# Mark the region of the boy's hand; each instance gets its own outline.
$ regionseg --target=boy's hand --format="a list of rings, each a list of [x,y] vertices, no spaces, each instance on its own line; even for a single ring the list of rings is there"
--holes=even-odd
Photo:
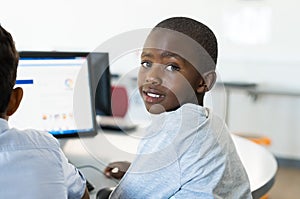
[[[121,179],[124,175],[128,169],[130,165],[130,162],[126,161],[116,161],[118,162],[113,162],[109,163],[107,167],[105,168],[104,173],[108,178],[112,178]]]

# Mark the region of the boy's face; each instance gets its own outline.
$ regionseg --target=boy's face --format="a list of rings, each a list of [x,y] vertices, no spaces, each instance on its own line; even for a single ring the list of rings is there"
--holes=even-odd
[[[157,29],[157,28],[149,34],[144,45],[143,51],[141,55],[141,65],[138,76],[138,84],[140,93],[144,101],[147,110],[151,113],[157,114],[162,112],[175,110],[185,103],[202,104],[202,94],[210,89],[214,82],[215,78],[215,73],[207,73],[206,66],[209,66],[211,59],[203,47],[186,35],[166,29]],[[205,83],[204,81],[200,74],[205,78]]]
[[[166,111],[171,111],[176,109],[185,103],[198,103],[197,98],[197,90],[202,79],[198,71],[187,61],[178,55],[165,50],[152,48],[144,48],[141,57],[141,64],[138,76],[138,82],[139,90],[145,104],[147,110],[151,113],[157,114]]]

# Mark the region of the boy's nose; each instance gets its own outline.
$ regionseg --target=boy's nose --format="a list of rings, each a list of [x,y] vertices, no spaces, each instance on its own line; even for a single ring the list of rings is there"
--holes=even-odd
[[[162,83],[162,81],[161,76],[163,72],[160,67],[156,65],[157,66],[152,66],[150,70],[148,72],[146,78],[146,82],[149,83],[153,84],[154,85],[158,85]]]

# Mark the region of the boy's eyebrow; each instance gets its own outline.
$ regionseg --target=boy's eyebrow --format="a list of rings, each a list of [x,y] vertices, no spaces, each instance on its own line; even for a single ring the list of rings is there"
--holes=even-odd
[[[167,51],[163,51],[165,52],[162,52],[160,56],[163,58],[168,57],[174,57],[178,59],[182,59],[181,56],[178,55],[174,53]]]
[[[141,57],[148,57],[152,58],[155,56],[151,53],[147,52],[142,52]]]
[[[177,59],[182,59],[182,57],[174,53],[167,51],[163,51],[160,55],[160,57],[164,58],[169,57],[175,57]],[[152,58],[155,56],[151,53],[146,51],[147,52],[142,52],[141,57],[148,57]]]

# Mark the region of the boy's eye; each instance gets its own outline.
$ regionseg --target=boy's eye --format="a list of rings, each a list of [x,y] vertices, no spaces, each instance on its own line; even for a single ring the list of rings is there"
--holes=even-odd
[[[179,71],[180,70],[180,66],[179,68],[178,66],[173,64],[169,64],[168,66],[167,64],[166,70],[171,71]]]
[[[148,61],[142,61],[141,64],[142,67],[146,68],[150,68],[152,65],[152,63]]]

